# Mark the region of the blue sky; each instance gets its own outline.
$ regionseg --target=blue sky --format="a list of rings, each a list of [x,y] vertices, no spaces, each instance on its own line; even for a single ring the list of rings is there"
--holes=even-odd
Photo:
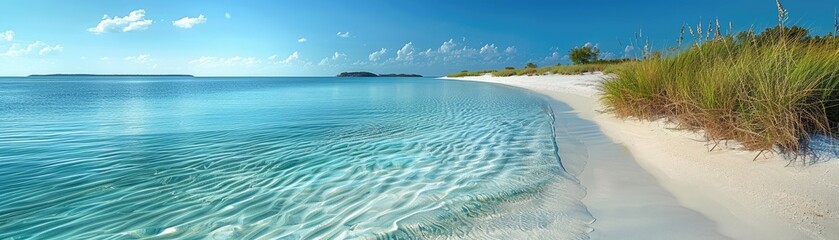
[[[0,75],[9,76],[51,73],[172,73],[217,76],[239,75],[264,76],[332,75],[344,71],[371,71],[381,73],[418,73],[428,75],[440,75],[466,69],[473,70],[520,66],[532,61],[542,66],[568,62],[566,55],[569,49],[589,43],[599,46],[605,58],[638,55],[638,47],[626,47],[639,41],[634,38],[640,30],[656,49],[675,45],[680,26],[685,23],[697,24],[701,18],[705,23],[718,17],[725,27],[731,20],[735,31],[748,29],[753,23],[758,29],[776,24],[776,10],[774,0],[679,1],[504,1],[382,0],[360,1],[262,1],[200,0],[190,1],[150,0],[68,1],[6,0],[0,12]],[[789,23],[805,26],[820,34],[832,31],[834,12],[839,2],[823,0],[793,1],[782,1],[790,14]]]

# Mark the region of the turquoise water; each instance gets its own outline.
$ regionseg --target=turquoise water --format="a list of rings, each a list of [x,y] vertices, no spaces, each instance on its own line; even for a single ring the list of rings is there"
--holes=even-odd
[[[539,96],[515,89],[486,84],[421,78],[147,78],[78,77],[74,78],[0,78],[0,239],[336,239],[368,239],[491,238],[503,236],[551,236],[556,239],[585,239],[591,218],[579,201],[585,191],[562,167],[556,151],[551,105]]]

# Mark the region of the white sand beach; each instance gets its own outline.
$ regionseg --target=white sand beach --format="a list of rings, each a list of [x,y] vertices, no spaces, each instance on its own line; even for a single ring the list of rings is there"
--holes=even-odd
[[[812,165],[802,166],[800,162],[788,166],[789,159],[771,154],[762,155],[753,160],[759,153],[738,149],[735,143],[721,144],[711,151],[713,144],[705,141],[701,133],[675,130],[675,125],[661,121],[650,122],[616,118],[610,114],[601,112],[605,109],[599,102],[598,84],[608,76],[597,74],[501,77],[482,76],[456,79],[502,84],[531,90],[568,104],[580,118],[594,122],[599,129],[590,130],[570,128],[572,137],[576,135],[585,150],[561,149],[564,155],[586,156],[586,164],[577,176],[587,189],[587,195],[583,201],[597,220],[593,225],[592,237],[596,239],[808,239],[839,239],[839,160],[835,154]],[[612,141],[600,142],[588,136],[601,131]],[[816,142],[822,152],[829,153],[831,149],[820,142]]]

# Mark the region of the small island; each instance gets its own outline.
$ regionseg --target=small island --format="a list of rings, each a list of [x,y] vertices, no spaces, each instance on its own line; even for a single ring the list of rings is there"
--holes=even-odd
[[[416,74],[377,74],[369,72],[343,72],[339,74],[338,73],[337,77],[423,77],[422,75]]]

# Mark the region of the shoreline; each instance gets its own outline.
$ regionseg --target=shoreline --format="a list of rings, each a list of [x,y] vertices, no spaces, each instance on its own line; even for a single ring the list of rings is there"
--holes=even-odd
[[[673,126],[663,121],[646,122],[620,119],[599,112],[603,107],[598,100],[598,85],[606,76],[598,74],[500,77],[483,76],[441,79],[473,81],[499,84],[521,88],[541,94],[568,105],[579,118],[590,121],[614,144],[625,148],[637,169],[625,161],[592,156],[578,177],[589,193],[583,200],[596,219],[594,237],[624,234],[633,231],[613,221],[628,222],[640,227],[636,220],[646,223],[667,220],[659,231],[666,229],[672,231],[670,236],[695,236],[696,232],[685,232],[696,226],[682,226],[704,221],[684,211],[661,215],[648,207],[686,207],[713,221],[720,235],[737,239],[830,239],[839,237],[839,203],[834,199],[839,199],[839,160],[830,160],[806,167],[796,166],[786,167],[788,161],[779,156],[760,157],[757,161],[751,161],[757,153],[741,150],[721,144],[712,152],[700,133],[672,130]],[[679,206],[668,206],[667,196],[659,196],[659,202],[648,204],[639,199],[626,200],[613,198],[625,196],[633,191],[617,191],[604,183],[619,183],[630,180],[622,186],[638,190],[663,187]],[[611,219],[610,215],[616,216],[627,210],[639,211],[629,218]],[[645,174],[653,176],[652,181],[638,181],[629,178],[643,178]],[[627,175],[604,174],[610,171]],[[695,237],[704,238],[714,237],[705,235]],[[590,148],[588,154],[597,153]],[[655,232],[647,229],[637,231]],[[639,197],[650,197],[635,193]],[[662,195],[656,192],[648,195]]]

